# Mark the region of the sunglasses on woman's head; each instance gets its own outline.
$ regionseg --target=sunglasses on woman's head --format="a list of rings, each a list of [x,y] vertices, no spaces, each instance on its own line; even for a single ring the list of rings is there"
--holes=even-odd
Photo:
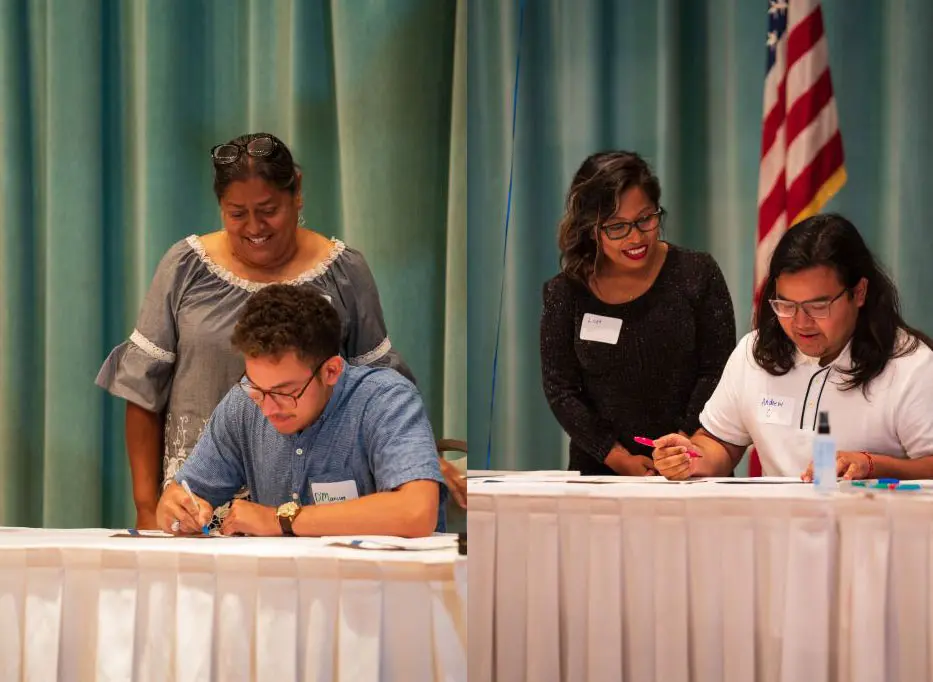
[[[253,157],[263,157],[270,156],[277,146],[276,141],[272,138],[268,136],[260,136],[249,141],[246,145],[242,145],[234,143],[226,143],[218,145],[212,148],[211,153],[212,158],[215,164],[221,165],[233,163],[238,160],[243,153]]]

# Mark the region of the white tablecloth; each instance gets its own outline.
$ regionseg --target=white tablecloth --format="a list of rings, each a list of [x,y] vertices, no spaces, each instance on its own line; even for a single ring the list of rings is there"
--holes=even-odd
[[[468,658],[471,682],[752,682],[901,682],[933,679],[933,491],[817,494],[811,486],[699,482],[693,484],[552,482],[528,480],[469,483],[470,585]]]
[[[466,561],[453,548],[424,551],[376,551],[325,546],[326,540],[306,538],[238,538],[164,539],[108,537],[116,531],[58,531],[0,529],[0,681],[42,682],[79,680],[161,682],[292,680],[357,682],[396,681],[466,682]]]

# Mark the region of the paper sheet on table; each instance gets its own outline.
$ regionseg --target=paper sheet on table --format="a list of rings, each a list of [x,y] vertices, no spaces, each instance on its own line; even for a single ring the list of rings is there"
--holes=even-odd
[[[554,470],[540,470],[518,471],[492,470],[467,470],[467,479],[494,478],[534,478],[557,479],[576,478],[580,476],[580,471]]]
[[[688,484],[701,482],[705,479],[694,479],[683,481],[670,481],[661,476],[616,476],[612,475],[592,476],[571,476],[562,478],[555,476],[538,476],[526,475],[524,476],[502,476],[484,477],[473,481],[483,483],[501,483],[506,482],[511,485],[528,483],[580,484],[639,484],[643,483],[656,484]]]
[[[581,477],[564,477],[566,478],[547,476],[532,476],[498,476],[474,478],[468,480],[468,490],[469,488],[469,483],[507,483],[511,484],[540,483],[553,483],[558,484],[570,482],[579,482]]]
[[[458,537],[454,534],[439,534],[420,538],[406,538],[391,536],[338,536],[322,537],[326,544],[336,546],[367,550],[389,550],[422,551],[457,548]]]
[[[664,477],[659,475],[647,476],[618,476],[606,475],[604,476],[583,476],[576,480],[569,480],[564,482],[571,483],[621,484],[639,484],[643,483],[654,484],[689,484],[701,482],[704,479],[674,480],[669,480]]]
[[[710,477],[699,480],[715,483],[738,484],[805,484],[799,477],[762,476],[763,477]]]
[[[154,538],[173,539],[177,538],[194,539],[225,538],[234,536],[224,535],[217,531],[212,531],[211,534],[206,536],[202,534],[192,535],[181,535],[177,536],[170,533],[166,533],[160,530],[148,530],[130,529],[123,532],[118,532],[109,537],[132,538]]]

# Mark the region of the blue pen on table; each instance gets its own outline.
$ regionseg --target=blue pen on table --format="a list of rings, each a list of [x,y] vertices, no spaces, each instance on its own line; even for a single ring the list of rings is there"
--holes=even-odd
[[[199,505],[192,492],[189,485],[186,480],[182,480],[181,484],[184,490],[187,494],[195,506],[195,508],[199,510]],[[202,531],[204,535],[209,535],[209,526],[207,525],[202,526]]]
[[[894,490],[898,488],[900,482],[898,479],[890,478],[879,478],[875,484],[870,487],[877,489],[885,489]]]
[[[896,479],[877,479],[875,483],[871,483],[863,480],[859,481],[853,481],[851,486],[869,489],[890,490],[922,490],[922,485],[911,483],[904,483]]]

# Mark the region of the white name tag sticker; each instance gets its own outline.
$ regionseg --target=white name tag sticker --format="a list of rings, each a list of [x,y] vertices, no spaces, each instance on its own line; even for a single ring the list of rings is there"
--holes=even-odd
[[[795,413],[795,400],[788,397],[765,394],[761,394],[758,401],[757,410],[758,421],[764,423],[788,426],[792,423]]]
[[[584,315],[580,331],[580,339],[586,341],[592,341],[614,345],[618,342],[622,324],[622,320],[617,318],[607,317],[588,313]]]
[[[359,498],[356,482],[353,480],[346,481],[322,483],[313,481],[310,483],[311,491],[311,496],[314,504],[328,504],[347,501]]]

